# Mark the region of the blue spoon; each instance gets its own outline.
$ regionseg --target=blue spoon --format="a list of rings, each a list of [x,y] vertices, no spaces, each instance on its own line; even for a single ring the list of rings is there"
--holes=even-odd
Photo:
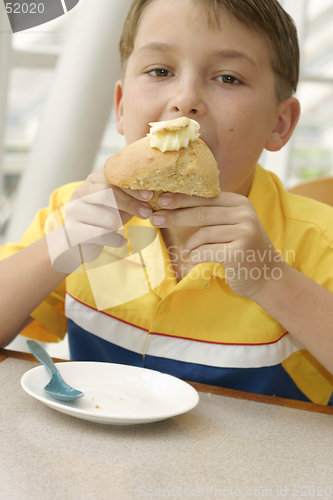
[[[49,383],[44,387],[44,390],[56,399],[63,401],[73,401],[84,396],[84,393],[73,388],[66,383],[61,376],[59,372],[48,353],[36,342],[32,340],[28,340],[27,343],[30,350],[35,357],[47,368],[51,375],[51,379]]]

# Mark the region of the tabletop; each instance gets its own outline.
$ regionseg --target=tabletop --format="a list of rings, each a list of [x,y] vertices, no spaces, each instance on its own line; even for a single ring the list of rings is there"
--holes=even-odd
[[[199,391],[200,403],[190,412],[160,422],[130,426],[116,426],[91,423],[57,412],[26,394],[20,386],[21,375],[38,364],[30,355],[0,350],[0,402],[1,476],[0,499],[10,500],[69,499],[127,500],[145,498],[297,498],[333,498],[333,409],[311,404],[273,398],[197,384],[192,384]]]

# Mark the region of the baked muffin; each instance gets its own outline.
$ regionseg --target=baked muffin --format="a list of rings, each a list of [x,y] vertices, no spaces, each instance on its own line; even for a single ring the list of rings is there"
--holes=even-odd
[[[154,211],[161,209],[156,201],[163,192],[183,193],[189,195],[203,196],[208,198],[217,196],[220,192],[219,181],[219,172],[215,158],[209,148],[199,137],[199,125],[196,121],[183,117],[178,119],[162,122],[151,123],[151,131],[146,137],[131,144],[123,149],[107,160],[104,171],[107,182],[120,187],[133,189],[154,191],[154,197],[148,202]]]

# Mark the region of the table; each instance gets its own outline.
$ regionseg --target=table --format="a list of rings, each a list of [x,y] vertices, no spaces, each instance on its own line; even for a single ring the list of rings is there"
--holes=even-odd
[[[150,424],[130,426],[111,426],[91,423],[62,414],[44,405],[24,392],[20,385],[20,378],[25,372],[38,364],[31,355],[0,349],[0,437],[1,441],[0,470],[1,474],[0,499],[9,500],[69,499],[120,500],[147,498],[297,498],[333,498],[333,409],[316,405],[268,397],[197,384],[193,384],[200,392],[200,402],[192,411],[167,420]]]

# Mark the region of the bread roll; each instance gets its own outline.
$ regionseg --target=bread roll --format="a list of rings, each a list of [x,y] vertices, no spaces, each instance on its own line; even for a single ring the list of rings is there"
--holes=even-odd
[[[219,172],[215,158],[205,143],[200,139],[189,141],[187,147],[182,147],[177,151],[162,151],[156,147],[151,147],[148,136],[127,146],[107,160],[105,167],[105,178],[108,183],[125,188],[154,191],[154,197],[148,202],[153,210],[160,210],[157,200],[163,192],[181,193],[189,195],[203,196],[208,198],[217,196],[220,192],[219,181]],[[166,123],[171,123],[163,131],[176,130],[174,120]]]

